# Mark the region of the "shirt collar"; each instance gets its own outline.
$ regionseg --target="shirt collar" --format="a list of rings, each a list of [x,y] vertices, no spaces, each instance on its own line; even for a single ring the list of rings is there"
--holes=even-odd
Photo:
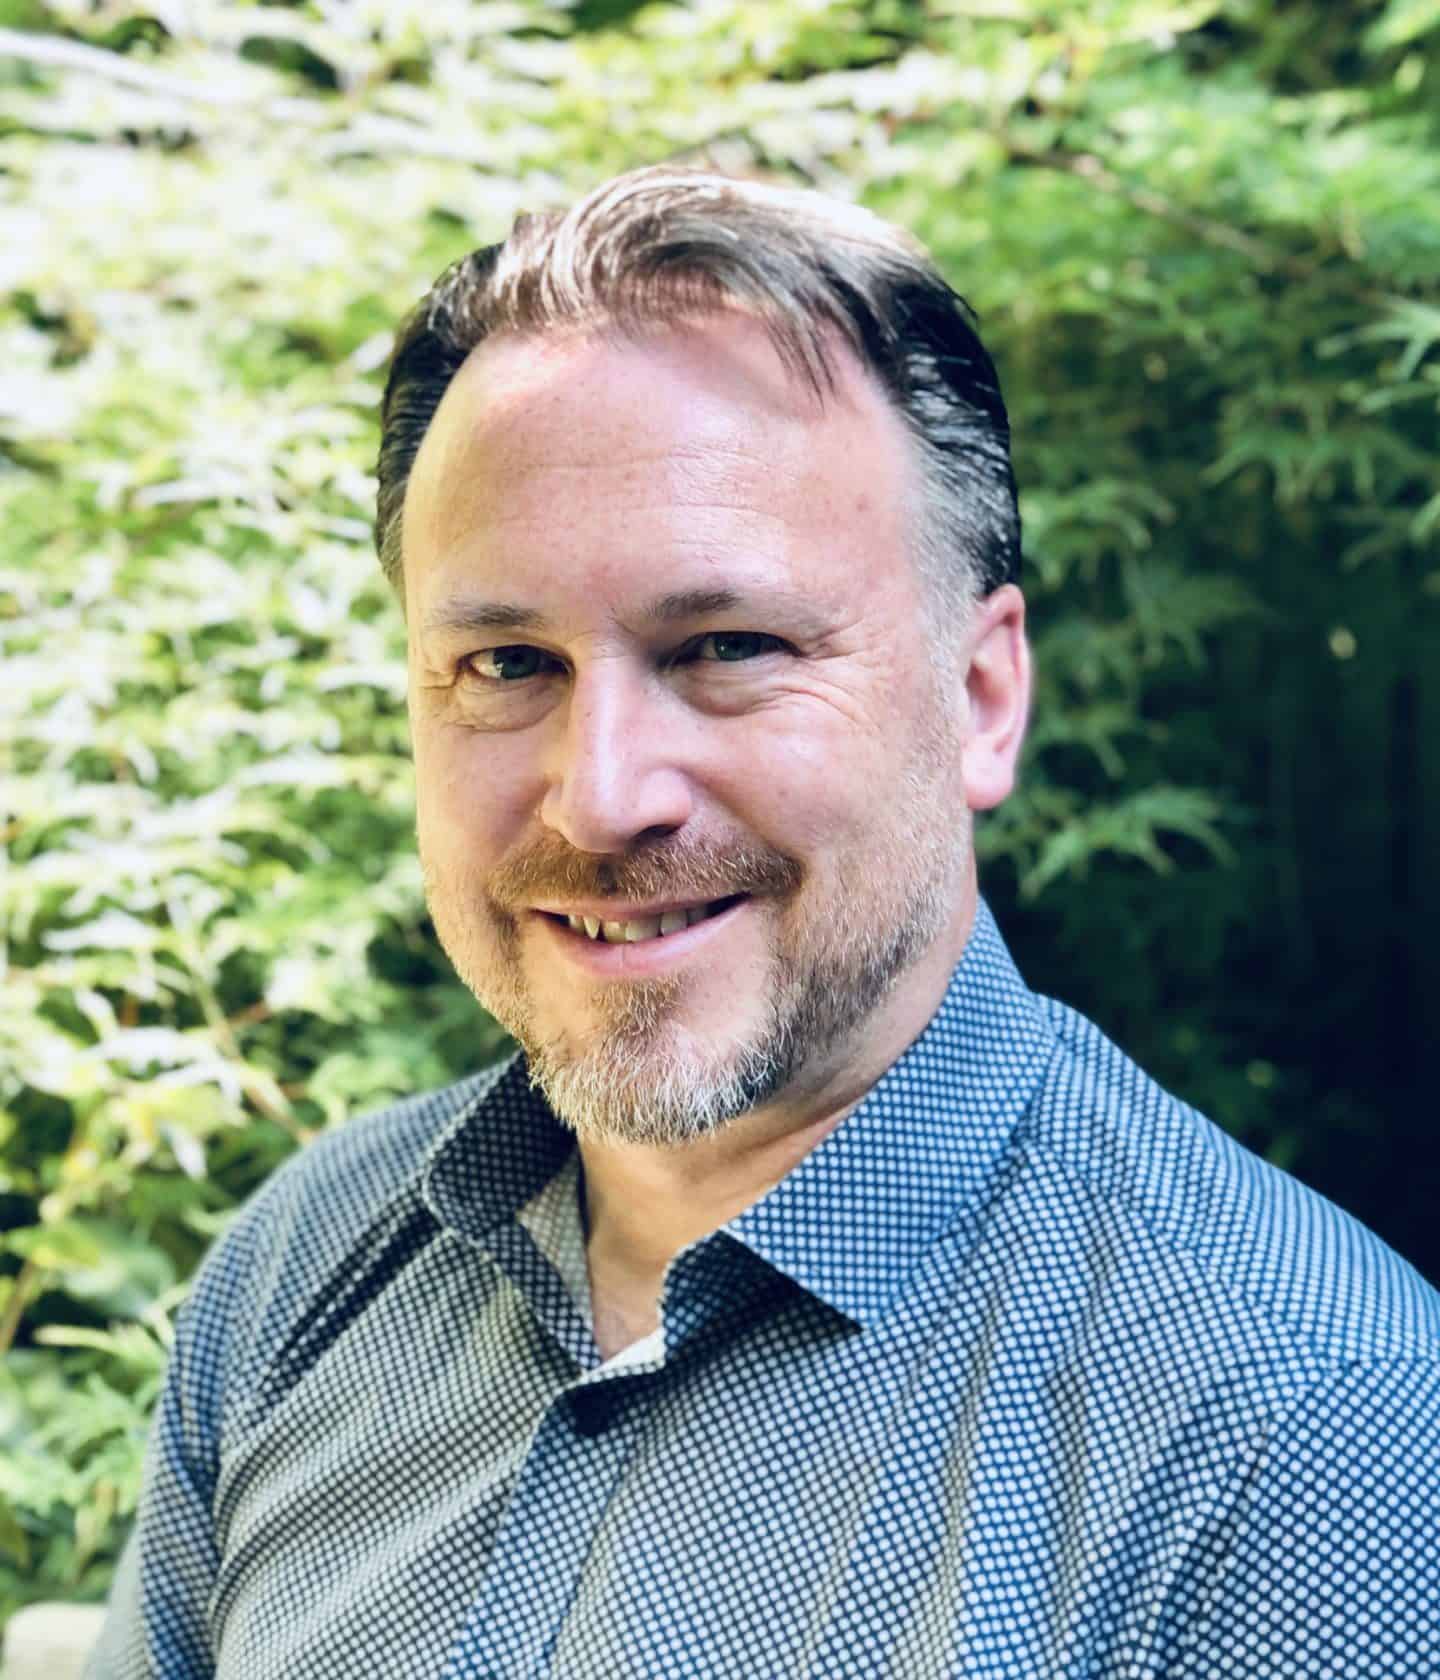
[[[461,1108],[432,1144],[421,1173],[420,1190],[425,1203],[443,1226],[472,1241],[482,1240],[497,1227],[507,1224],[553,1178],[574,1148],[574,1139],[530,1086],[524,1058],[517,1053],[494,1070],[494,1076]]]
[[[838,1127],[768,1194],[724,1227],[728,1233],[827,1303],[861,1325],[876,1319],[940,1238],[978,1223],[1016,1130],[1056,1043],[1039,1000],[1021,980],[987,905],[981,899],[967,947],[929,1024]]]
[[[1040,1006],[1017,972],[986,904],[980,900],[968,945],[929,1024],[838,1127],[779,1184],[722,1230],[837,1310],[861,1324],[879,1315],[936,1241],[978,1215],[1055,1041]],[[516,1055],[463,1107],[433,1144],[422,1174],[421,1193],[440,1223],[474,1241],[507,1222],[553,1178],[573,1151],[575,1141],[529,1084],[524,1058]]]

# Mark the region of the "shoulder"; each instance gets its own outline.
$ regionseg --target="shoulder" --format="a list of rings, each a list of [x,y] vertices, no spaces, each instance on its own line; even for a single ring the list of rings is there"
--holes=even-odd
[[[316,1139],[287,1160],[251,1198],[204,1259],[181,1315],[178,1346],[205,1380],[209,1411],[224,1395],[227,1408],[247,1386],[335,1277],[357,1264],[386,1231],[429,1218],[420,1192],[425,1164],[432,1148],[455,1124],[481,1106],[509,1064],[504,1062],[463,1080],[356,1119]]]
[[[1199,1113],[1162,1089],[1087,1020],[1062,1004],[1043,999],[1058,1045],[1028,1118],[1027,1143],[1094,1219],[1122,1223],[1134,1251],[1182,1278],[1201,1312],[1253,1328],[1256,1339],[1287,1347],[1296,1363],[1317,1373],[1363,1363],[1411,1360],[1440,1365],[1440,1296],[1374,1233],[1316,1192],[1248,1150]]]
[[[366,1225],[380,1204],[413,1181],[434,1142],[464,1113],[472,1112],[489,1095],[510,1063],[504,1061],[452,1084],[353,1119],[320,1136],[289,1158],[254,1196],[242,1217],[264,1225],[291,1219],[301,1212],[318,1217],[323,1228],[334,1232],[340,1243]]]
[[[289,1261],[302,1272],[328,1270],[385,1210],[413,1189],[431,1147],[463,1113],[471,1112],[484,1100],[509,1064],[502,1063],[453,1084],[355,1119],[313,1141],[287,1160],[250,1200],[225,1240],[241,1243],[251,1250],[284,1246]]]

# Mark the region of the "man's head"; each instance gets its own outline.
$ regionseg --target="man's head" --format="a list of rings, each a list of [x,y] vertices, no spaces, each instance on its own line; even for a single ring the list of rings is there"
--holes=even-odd
[[[422,860],[438,931],[462,978],[521,1043],[552,1108],[583,1135],[678,1144],[772,1100],[817,1101],[878,1055],[874,1078],[933,1010],[974,910],[968,815],[1008,792],[1028,695],[1014,502],[999,390],[957,300],[900,236],[840,205],[706,177],[649,172],[611,185],[563,219],[520,225],[510,242],[450,270],[403,337],[386,397],[379,544],[407,607]],[[630,925],[620,942],[589,938],[584,917]]]
[[[816,194],[688,170],[639,170],[602,186],[565,213],[520,217],[505,243],[480,249],[447,269],[414,312],[398,340],[383,404],[376,539],[383,570],[403,597],[403,507],[410,470],[431,419],[455,373],[478,344],[492,336],[601,325],[621,333],[723,308],[746,310],[764,323],[785,366],[821,394],[831,381],[837,343],[855,355],[894,407],[910,437],[916,479],[912,510],[914,558],[930,589],[931,622],[942,642],[972,598],[1020,577],[1021,538],[1006,413],[993,364],[972,325],[967,308],[913,239],[859,207]]]

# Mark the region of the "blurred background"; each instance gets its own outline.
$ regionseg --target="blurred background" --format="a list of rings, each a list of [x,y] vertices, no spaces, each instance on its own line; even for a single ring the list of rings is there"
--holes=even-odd
[[[1152,1073],[1253,1148],[1355,1213],[1433,1280],[1440,1280],[1433,1046],[1440,973],[1440,0],[927,0],[576,0],[279,0],[0,0],[0,615],[4,955],[0,1021],[0,1617],[32,1597],[100,1597],[134,1506],[146,1420],[187,1276],[239,1203],[289,1152],[350,1115],[480,1066],[506,1046],[451,975],[425,916],[413,846],[400,621],[370,551],[376,407],[394,324],[447,261],[624,168],[674,157],[787,178],[861,201],[917,232],[979,314],[1012,410],[1040,688],[1022,791],[982,826],[984,885],[1029,981],[1089,1014]]]

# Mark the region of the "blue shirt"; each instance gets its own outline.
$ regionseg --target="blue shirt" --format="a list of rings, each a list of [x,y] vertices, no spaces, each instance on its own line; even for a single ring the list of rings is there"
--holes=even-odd
[[[345,1127],[285,1164],[211,1253],[183,1312],[153,1436],[138,1527],[122,1563],[95,1676],[240,1679],[767,1680],[1212,1677],[1383,1680],[1440,1675],[1440,1297],[1373,1235],[1156,1087],[1088,1022],[1024,987],[985,908],[935,1017],[852,1113],[775,1189],[669,1266],[658,1335],[603,1364],[587,1321],[573,1140],[530,1090],[521,1060]]]

